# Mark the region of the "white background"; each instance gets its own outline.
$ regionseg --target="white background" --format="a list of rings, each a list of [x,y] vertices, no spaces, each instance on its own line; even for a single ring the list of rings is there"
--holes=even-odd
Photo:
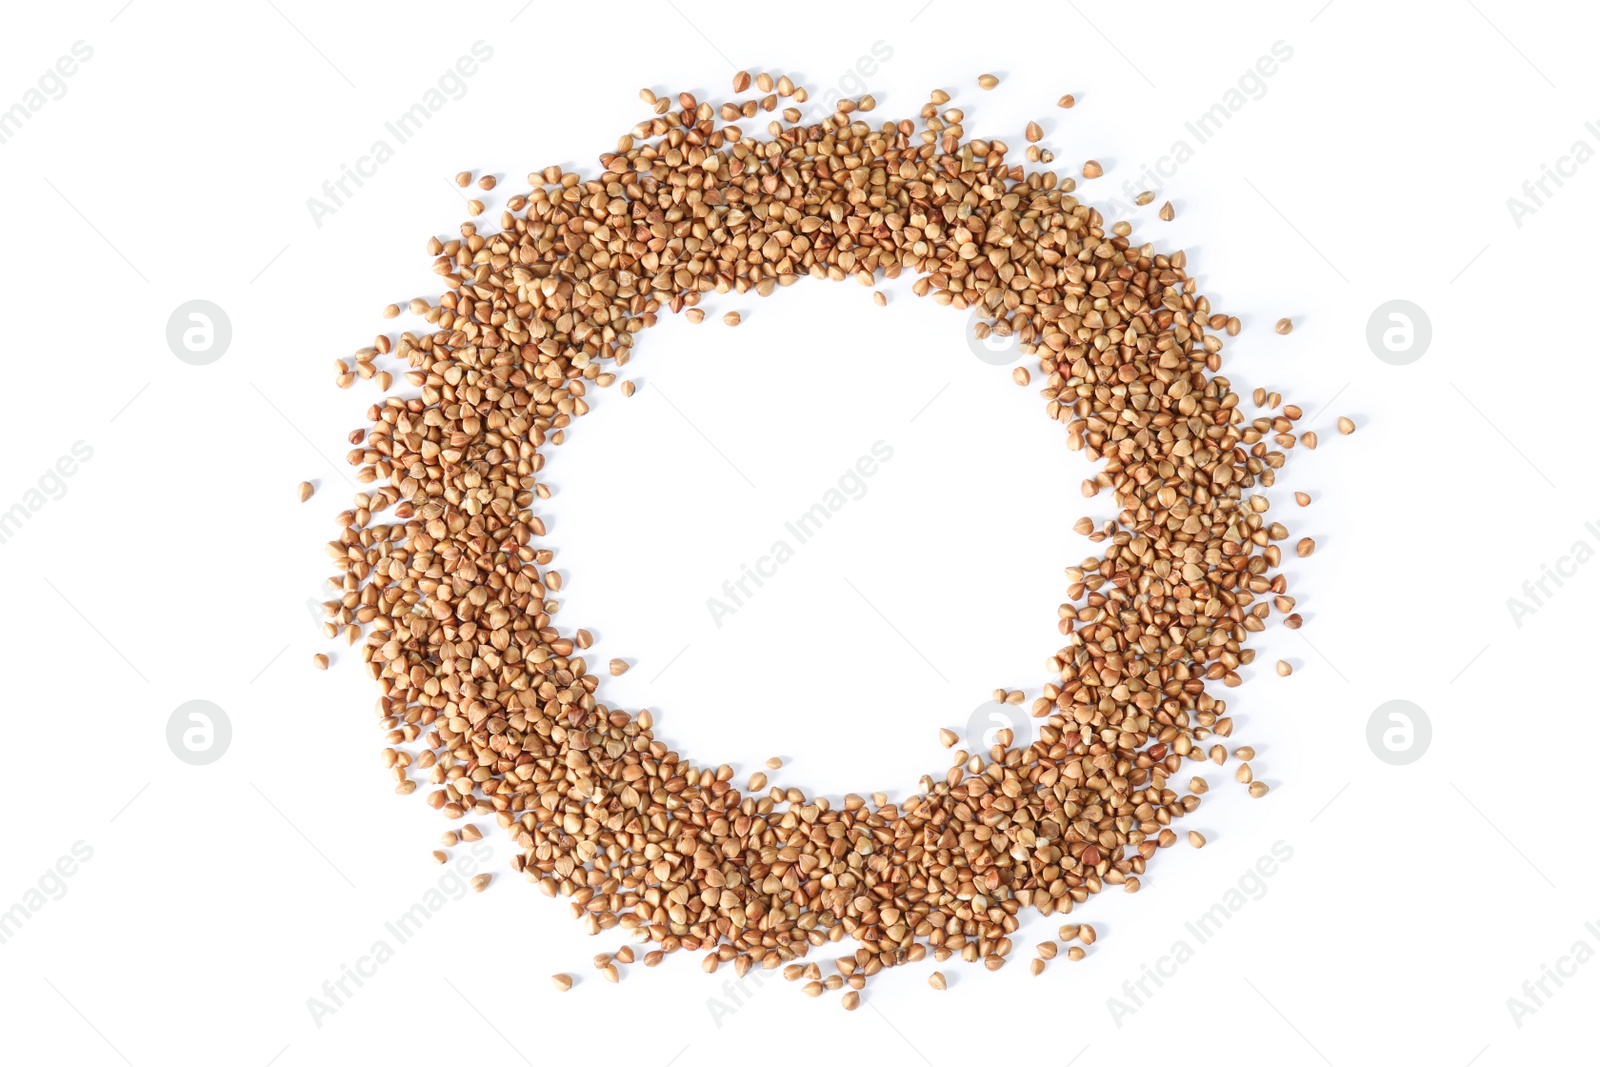
[[[9,328],[0,511],[20,502],[79,440],[94,453],[0,550],[5,589],[7,797],[0,908],[45,901],[0,948],[0,1023],[10,1063],[297,1065],[408,1059],[542,1064],[603,1054],[647,1067],[752,1057],[783,1064],[833,1057],[950,1067],[999,1052],[1038,1064],[1111,1065],[1160,1050],[1197,1064],[1589,1063],[1600,965],[1584,965],[1519,1025],[1506,1001],[1583,941],[1600,950],[1597,866],[1587,830],[1596,564],[1583,566],[1518,626],[1506,602],[1581,539],[1600,549],[1591,404],[1599,380],[1586,319],[1599,163],[1583,166],[1518,226],[1505,202],[1582,139],[1598,149],[1593,13],[1573,4],[1304,2],[1226,5],[815,3],[785,8],[685,0],[663,5],[196,3],[108,0],[13,10],[4,37],[0,108],[12,106],[80,39],[94,54],[0,149]],[[1009,140],[1038,118],[1063,173],[1094,156],[1107,168],[1081,195],[1105,204],[1182,139],[1197,150],[1134,218],[1137,238],[1181,248],[1216,306],[1245,320],[1225,367],[1243,394],[1263,385],[1304,406],[1324,445],[1292,454],[1272,512],[1320,550],[1285,567],[1308,625],[1261,635],[1259,662],[1228,700],[1271,795],[1250,801],[1224,772],[1191,822],[1212,844],[1160,854],[1137,897],[1109,892],[1075,913],[1102,934],[1088,958],[1029,977],[1023,950],[997,975],[951,961],[944,995],[924,984],[932,961],[877,978],[854,1015],[778,981],[731,996],[687,954],[608,987],[588,963],[620,938],[594,938],[512,873],[496,829],[490,891],[455,900],[330,1016],[307,1007],[442,877],[427,855],[446,823],[420,799],[394,797],[358,658],[321,640],[305,609],[327,571],[322,549],[350,495],[344,438],[377,393],[333,388],[333,362],[372,340],[383,304],[436,293],[423,243],[465,219],[457,169],[500,175],[495,206],[548,163],[587,167],[642,115],[639,85],[726,99],[735,68],[790,73],[820,97],[879,42],[893,53],[867,81],[883,119],[914,115],[935,85],[952,92],[972,134]],[[772,299],[716,297],[704,326],[673,319],[642,339],[632,400],[607,393],[552,456],[547,521],[566,585],[561,622],[599,635],[590,660],[627,657],[635,669],[603,691],[617,706],[655,709],[663,735],[699,760],[750,771],[778,753],[783,785],[904,796],[949,758],[936,741],[999,686],[1039,693],[1067,567],[1093,548],[1071,532],[1087,467],[1027,390],[970,354],[959,314],[914,298],[902,277],[881,310],[860,285],[804,282]],[[894,449],[865,492],[719,629],[704,605],[879,439]],[[416,138],[318,227],[306,205],[481,38],[494,54]],[[190,699],[215,701],[232,721],[231,747],[207,767],[179,762],[165,741],[168,716]],[[1434,341],[1411,366],[1381,363],[1365,342],[1369,314],[1396,297],[1425,309]],[[1391,767],[1368,750],[1368,716],[1397,697],[1425,708],[1434,736],[1423,759]],[[181,363],[164,341],[168,315],[193,298],[226,310],[232,346],[206,367]],[[1185,129],[1280,40],[1294,53],[1205,145]],[[1293,855],[1208,943],[1185,931],[1281,840]],[[1184,938],[1196,951],[1135,1013],[1116,1019],[1107,1003]],[[79,841],[93,856],[58,883],[45,875]],[[1033,918],[1017,941],[1031,946],[1058,924]],[[580,979],[561,997],[546,977],[560,970]]]

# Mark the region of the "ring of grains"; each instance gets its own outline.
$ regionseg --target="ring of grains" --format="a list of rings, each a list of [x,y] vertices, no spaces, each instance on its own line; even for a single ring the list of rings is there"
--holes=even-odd
[[[867,123],[868,97],[807,125],[789,108],[762,140],[732,124],[805,98],[805,90],[760,74],[756,98],[720,105],[642,93],[651,111],[587,177],[549,167],[506,203],[495,233],[465,223],[458,239],[429,241],[443,295],[408,305],[428,326],[377,341],[337,367],[340,386],[371,378],[387,393],[394,380],[378,361],[395,360],[415,395],[374,403],[348,457],[364,485],[329,546],[342,596],[326,603],[329,636],[343,631],[378,687],[385,756],[403,794],[418,790],[451,820],[492,815],[516,844],[513,868],[551,897],[565,897],[592,934],[617,928],[649,948],[647,966],[678,950],[703,954],[703,968],[779,968],[814,995],[928,955],[1002,966],[1025,911],[1066,914],[1109,885],[1134,891],[1155,853],[1179,840],[1171,825],[1200,804],[1203,777],[1182,794],[1168,784],[1187,762],[1224,761],[1231,722],[1216,687],[1234,687],[1274,606],[1298,626],[1279,566],[1284,526],[1266,522],[1262,495],[1295,442],[1293,405],[1249,422],[1221,369],[1222,337],[1239,329],[1196,291],[1182,252],[1159,252],[1073,197],[1074,181],[1011,163],[1004,142],[969,137],[939,91],[915,120]],[[656,739],[652,714],[609,706],[584,654],[590,638],[555,623],[561,581],[539,512],[547,455],[630,362],[637,338],[667,312],[691,314],[707,292],[769,294],[804,277],[873,282],[911,272],[914,293],[977,315],[1036,359],[1044,413],[1096,465],[1081,494],[1113,502],[1115,515],[1075,526],[1100,552],[1069,568],[1033,744],[965,754],[899,802],[848,794],[839,803],[776,786],[740,791],[731,766],[694,763]],[[848,938],[827,978],[805,956]],[[1092,944],[1093,927],[1070,925],[1060,935]]]

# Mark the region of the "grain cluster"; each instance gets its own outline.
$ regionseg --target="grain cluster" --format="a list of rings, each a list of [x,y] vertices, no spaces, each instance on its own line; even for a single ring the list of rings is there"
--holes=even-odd
[[[704,971],[783,968],[812,995],[847,987],[846,1008],[874,973],[928,956],[1004,966],[1026,911],[1063,916],[1108,888],[1132,891],[1208,788],[1192,764],[1225,763],[1232,722],[1223,695],[1254,657],[1246,642],[1276,611],[1298,622],[1280,565],[1287,529],[1267,520],[1263,495],[1297,441],[1292,406],[1249,417],[1221,368],[1224,336],[1239,327],[1198,291],[1183,254],[1140,243],[1073,196],[1074,179],[1014,164],[1003,141],[972,136],[942,90],[911,120],[866,122],[864,99],[808,125],[789,107],[758,136],[738,125],[806,94],[787,79],[741,74],[734,85],[757,95],[722,105],[643,92],[649,112],[588,175],[546,167],[505,202],[495,230],[467,221],[456,236],[428,241],[440,295],[395,303],[422,322],[338,362],[338,384],[373,378],[385,393],[351,437],[348,459],[363,487],[327,548],[343,595],[326,603],[327,632],[354,645],[376,687],[387,765],[401,794],[418,790],[449,819],[494,818],[516,844],[512,869],[587,925],[648,946],[647,967],[678,951],[699,954]],[[870,284],[906,273],[913,293],[979,316],[988,331],[1016,338],[1033,369],[1015,373],[1091,471],[1078,491],[1111,507],[1101,521],[1079,520],[1095,549],[1067,568],[1031,744],[961,752],[899,801],[880,793],[826,799],[749,774],[743,790],[731,763],[689,759],[656,737],[653,713],[607,703],[601,682],[629,662],[588,660],[589,635],[557,624],[562,580],[543,518],[547,462],[602,392],[624,381],[639,338],[666,314],[702,319],[700,304],[714,294],[766,296],[805,277]],[[1093,926],[1062,926],[1063,959],[1083,959]],[[1036,948],[1033,970],[1058,957],[1051,941]],[[613,982],[633,949],[600,966]],[[1240,762],[1237,781],[1265,789]]]

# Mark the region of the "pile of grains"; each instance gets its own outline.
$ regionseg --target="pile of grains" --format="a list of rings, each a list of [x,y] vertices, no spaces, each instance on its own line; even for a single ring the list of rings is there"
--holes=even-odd
[[[389,359],[415,396],[381,398],[349,440],[362,491],[328,546],[344,596],[326,603],[329,637],[343,633],[378,686],[385,759],[403,795],[418,790],[448,818],[494,817],[518,847],[511,867],[549,896],[565,898],[586,927],[648,945],[647,967],[680,950],[701,955],[703,969],[782,968],[812,996],[848,986],[845,1007],[873,973],[927,956],[1003,966],[1024,910],[1063,915],[1109,886],[1130,892],[1209,787],[1184,764],[1227,761],[1231,721],[1216,689],[1235,686],[1273,609],[1300,624],[1278,568],[1287,532],[1252,488],[1270,485],[1296,440],[1293,404],[1249,420],[1221,369],[1222,336],[1240,329],[1196,291],[1182,252],[1161,253],[1073,197],[1074,180],[1012,164],[1005,142],[965,136],[962,113],[938,90],[916,120],[866,122],[872,100],[842,100],[833,116],[805,126],[791,107],[762,140],[732,123],[806,98],[788,79],[741,74],[735,85],[759,95],[726,105],[641,93],[651,111],[588,176],[546,168],[506,202],[495,233],[466,222],[457,238],[428,241],[443,295],[406,305],[427,327],[379,338],[336,369],[341,388],[362,377],[390,389]],[[637,337],[666,313],[691,313],[707,292],[767,295],[804,277],[871,284],[906,271],[916,294],[980,316],[980,332],[1014,335],[1036,363],[1044,414],[1097,467],[1080,492],[1113,502],[1115,517],[1076,524],[1101,552],[1069,567],[1033,745],[1015,748],[1008,730],[988,752],[962,753],[897,804],[881,793],[829,801],[752,776],[740,791],[733,766],[691,762],[654,736],[652,714],[605,704],[587,633],[556,626],[561,581],[538,509],[548,453],[630,363]],[[1082,959],[1095,929],[1074,923],[1059,929],[1066,960]],[[635,957],[627,946],[595,960],[610,981]],[[1266,790],[1241,761],[1235,777],[1257,796]],[[1036,947],[1035,974],[1058,955],[1051,940]],[[826,976],[811,954],[831,955]]]

